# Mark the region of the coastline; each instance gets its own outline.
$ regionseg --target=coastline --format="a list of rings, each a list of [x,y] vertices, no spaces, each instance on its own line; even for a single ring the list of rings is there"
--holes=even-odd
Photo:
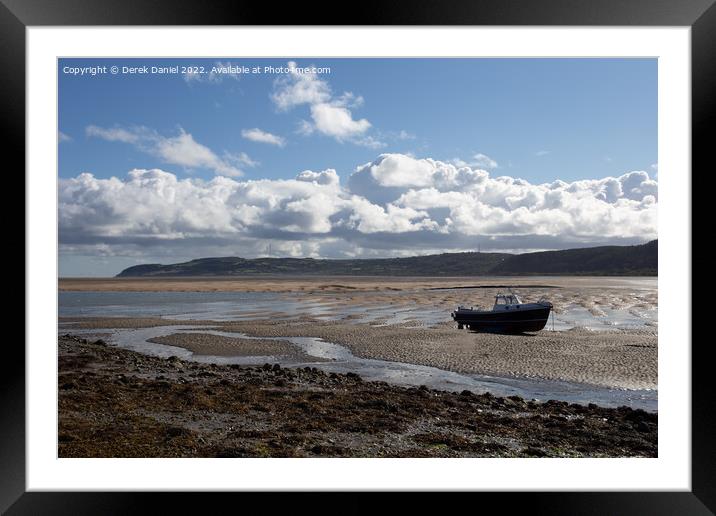
[[[641,277],[429,278],[251,278],[147,280],[82,280],[79,290],[60,291],[60,456],[273,457],[586,457],[657,456],[658,389],[658,294],[655,280]],[[517,287],[523,299],[533,300],[545,295],[554,303],[558,332],[549,328],[533,334],[505,335],[457,330],[448,313],[463,302],[490,307],[495,291],[507,285]],[[60,279],[61,289],[79,285]],[[100,337],[110,344],[86,341]]]
[[[365,382],[356,374],[327,374],[314,368],[289,369],[274,365],[247,367],[188,362],[174,357],[158,358],[72,336],[59,337],[59,457],[521,457],[657,457],[657,415],[624,407],[615,409],[553,401],[539,403],[514,397],[498,398],[489,394],[453,393],[426,388],[393,386],[383,382]]]

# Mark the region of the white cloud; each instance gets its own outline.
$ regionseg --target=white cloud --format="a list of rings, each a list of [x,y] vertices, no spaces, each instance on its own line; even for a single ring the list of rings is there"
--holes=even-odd
[[[367,131],[371,126],[367,119],[354,120],[350,111],[346,108],[335,105],[324,103],[320,103],[311,106],[311,113],[316,129],[320,132],[341,141],[360,135]]]
[[[62,132],[63,131],[58,131],[58,141],[59,143],[72,141],[72,138],[68,135]]]
[[[226,154],[227,158],[220,158],[209,148],[195,140],[192,135],[180,128],[178,136],[166,137],[146,127],[135,127],[128,129],[119,127],[105,128],[91,125],[86,128],[86,135],[93,137],[97,137],[108,141],[132,144],[141,151],[154,155],[166,163],[181,166],[188,169],[202,168],[213,170],[216,174],[231,177],[240,177],[244,172],[231,163],[237,163],[236,155]],[[240,154],[238,161],[242,161]],[[249,158],[244,153],[244,158]]]
[[[643,171],[630,172],[616,178],[570,182],[557,181],[550,184],[534,185],[526,181],[505,176],[491,177],[487,171],[463,167],[430,159],[417,159],[397,154],[384,154],[373,162],[357,168],[348,181],[350,191],[378,205],[391,205],[428,211],[443,231],[472,235],[545,235],[581,238],[634,237],[656,238],[656,200],[658,196],[658,184]]]
[[[498,163],[487,155],[480,153],[478,153],[473,155],[469,161],[466,161],[460,158],[454,158],[448,162],[458,167],[463,167],[485,169],[493,169],[498,167]]]
[[[260,162],[252,159],[247,153],[243,152],[236,154],[225,152],[223,156],[224,160],[227,162],[236,164],[236,166],[243,166],[252,168],[260,165]]]
[[[141,134],[148,134],[146,128],[135,128],[132,130],[127,130],[119,127],[109,128],[102,128],[94,125],[86,126],[86,132],[87,136],[96,137],[109,141],[117,141],[127,143],[138,143],[142,137]]]
[[[283,256],[367,256],[420,254],[437,251],[473,249],[476,237],[484,241],[483,248],[523,250],[574,247],[584,243],[638,243],[657,237],[658,184],[644,171],[629,172],[620,176],[571,182],[557,181],[538,185],[507,176],[492,177],[487,171],[398,154],[383,154],[374,161],[358,167],[343,186],[336,170],[304,171],[291,180],[237,180],[219,176],[209,181],[182,179],[162,170],[131,170],[126,178],[99,179],[88,173],[59,181],[59,220],[61,249],[74,253],[102,249],[104,254],[155,253],[174,249],[183,256],[203,256],[226,253],[253,256],[264,254],[267,240]]]
[[[478,167],[488,169],[498,168],[498,163],[487,155],[480,153],[473,155],[472,165]]]
[[[195,141],[192,135],[181,131],[177,137],[161,138],[156,141],[154,149],[157,155],[166,162],[180,165],[189,168],[213,168],[217,163],[217,157],[209,148]]]
[[[323,185],[338,185],[340,180],[337,172],[333,169],[328,169],[319,173],[308,170],[302,172],[297,175],[296,180],[301,181],[312,182]]]
[[[362,106],[365,101],[363,97],[359,95],[357,96],[351,92],[345,92],[334,100],[336,104],[352,108],[357,108]]]
[[[318,233],[330,231],[329,216],[342,207],[335,171],[326,171],[310,178],[305,172],[298,180],[267,180],[240,182],[226,177],[217,177],[208,182],[195,179],[179,180],[175,175],[158,169],[136,169],[129,172],[127,179],[98,179],[86,172],[74,178],[60,181],[59,210],[63,234],[70,240],[80,240],[100,236],[112,239],[157,239],[163,241],[180,240],[189,238],[232,237],[251,230]]]
[[[372,149],[378,149],[383,148],[387,146],[387,144],[377,139],[370,135],[365,135],[365,136],[354,138],[351,140],[354,144]]]
[[[384,187],[426,187],[432,185],[433,179],[433,175],[435,171],[434,162],[427,160],[419,160],[400,154],[385,154],[378,160],[369,165],[371,178],[374,178],[377,184]]]
[[[337,97],[333,95],[329,84],[312,71],[300,71],[295,62],[289,62],[288,66],[291,72],[277,79],[274,84],[274,90],[270,97],[279,110],[286,111],[297,106],[308,105],[312,121],[302,120],[297,132],[303,135],[309,135],[317,132],[333,138],[340,142],[349,142],[372,148],[378,148],[385,145],[381,142],[365,133],[371,128],[371,123],[366,118],[355,120],[350,108],[360,107],[364,102],[364,98],[351,92],[345,92]]]
[[[254,128],[250,129],[245,129],[240,132],[243,138],[256,142],[269,144],[281,147],[285,146],[285,139],[281,137],[262,130],[258,128]]]
[[[314,131],[314,126],[309,122],[305,120],[301,120],[298,125],[297,130],[296,128],[296,133],[305,136],[310,136]]]
[[[291,72],[277,79],[274,84],[274,91],[271,95],[271,99],[280,110],[288,110],[296,106],[304,104],[313,104],[326,102],[330,100],[331,96],[331,89],[327,82],[319,78],[318,74],[308,71],[301,73],[297,71],[295,62],[289,62],[288,66]]]
[[[540,150],[535,153],[535,154],[537,157],[541,157],[550,154],[550,151],[546,150]]]

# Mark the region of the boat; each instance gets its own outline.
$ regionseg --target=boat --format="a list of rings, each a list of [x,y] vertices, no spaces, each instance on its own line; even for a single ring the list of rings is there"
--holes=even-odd
[[[545,327],[553,307],[552,303],[543,298],[534,303],[523,303],[515,293],[509,291],[509,293],[497,293],[492,310],[484,310],[479,308],[459,306],[450,314],[460,329],[467,328],[471,330],[506,333],[519,333],[540,331]]]

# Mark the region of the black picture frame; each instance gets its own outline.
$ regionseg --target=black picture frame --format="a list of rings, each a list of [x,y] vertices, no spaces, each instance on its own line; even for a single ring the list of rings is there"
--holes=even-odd
[[[419,1],[401,0],[384,3],[368,0],[340,10],[335,2],[283,3],[279,9],[268,3],[218,0],[201,2],[189,0],[125,0],[121,3],[108,0],[0,0],[0,54],[4,83],[0,100],[3,104],[5,149],[13,153],[23,168],[25,161],[25,31],[28,26],[181,25],[430,25],[685,26],[691,27],[692,57],[692,169],[706,173],[706,160],[713,143],[708,138],[708,123],[714,119],[716,83],[716,0],[423,0]],[[713,514],[716,509],[716,434],[714,392],[710,380],[708,342],[703,347],[692,346],[692,488],[691,492],[511,493],[480,493],[480,508],[486,502],[523,506],[533,512],[555,514]],[[169,496],[157,493],[47,493],[25,492],[25,353],[15,345],[5,347],[7,363],[0,378],[0,411],[3,431],[0,446],[0,510],[12,514],[105,514],[124,513],[152,507],[146,503],[159,497],[165,511],[175,510],[184,513],[195,510],[199,502],[204,513],[208,506],[185,494],[170,497],[178,508],[168,508]],[[304,493],[298,495],[311,507],[336,508],[330,496]],[[424,503],[422,495],[403,500],[404,510]],[[357,501],[354,510],[368,509]],[[254,497],[244,494],[243,504]]]

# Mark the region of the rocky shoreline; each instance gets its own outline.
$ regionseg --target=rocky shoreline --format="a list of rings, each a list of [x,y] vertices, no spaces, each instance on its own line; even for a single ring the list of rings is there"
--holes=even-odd
[[[624,407],[614,409],[552,401],[541,403],[516,397],[500,398],[487,394],[457,393],[363,381],[357,374],[325,373],[315,368],[289,369],[272,363],[260,367],[215,365],[154,357],[66,334],[58,339],[58,386],[59,398],[58,457],[657,457],[657,415]]]

